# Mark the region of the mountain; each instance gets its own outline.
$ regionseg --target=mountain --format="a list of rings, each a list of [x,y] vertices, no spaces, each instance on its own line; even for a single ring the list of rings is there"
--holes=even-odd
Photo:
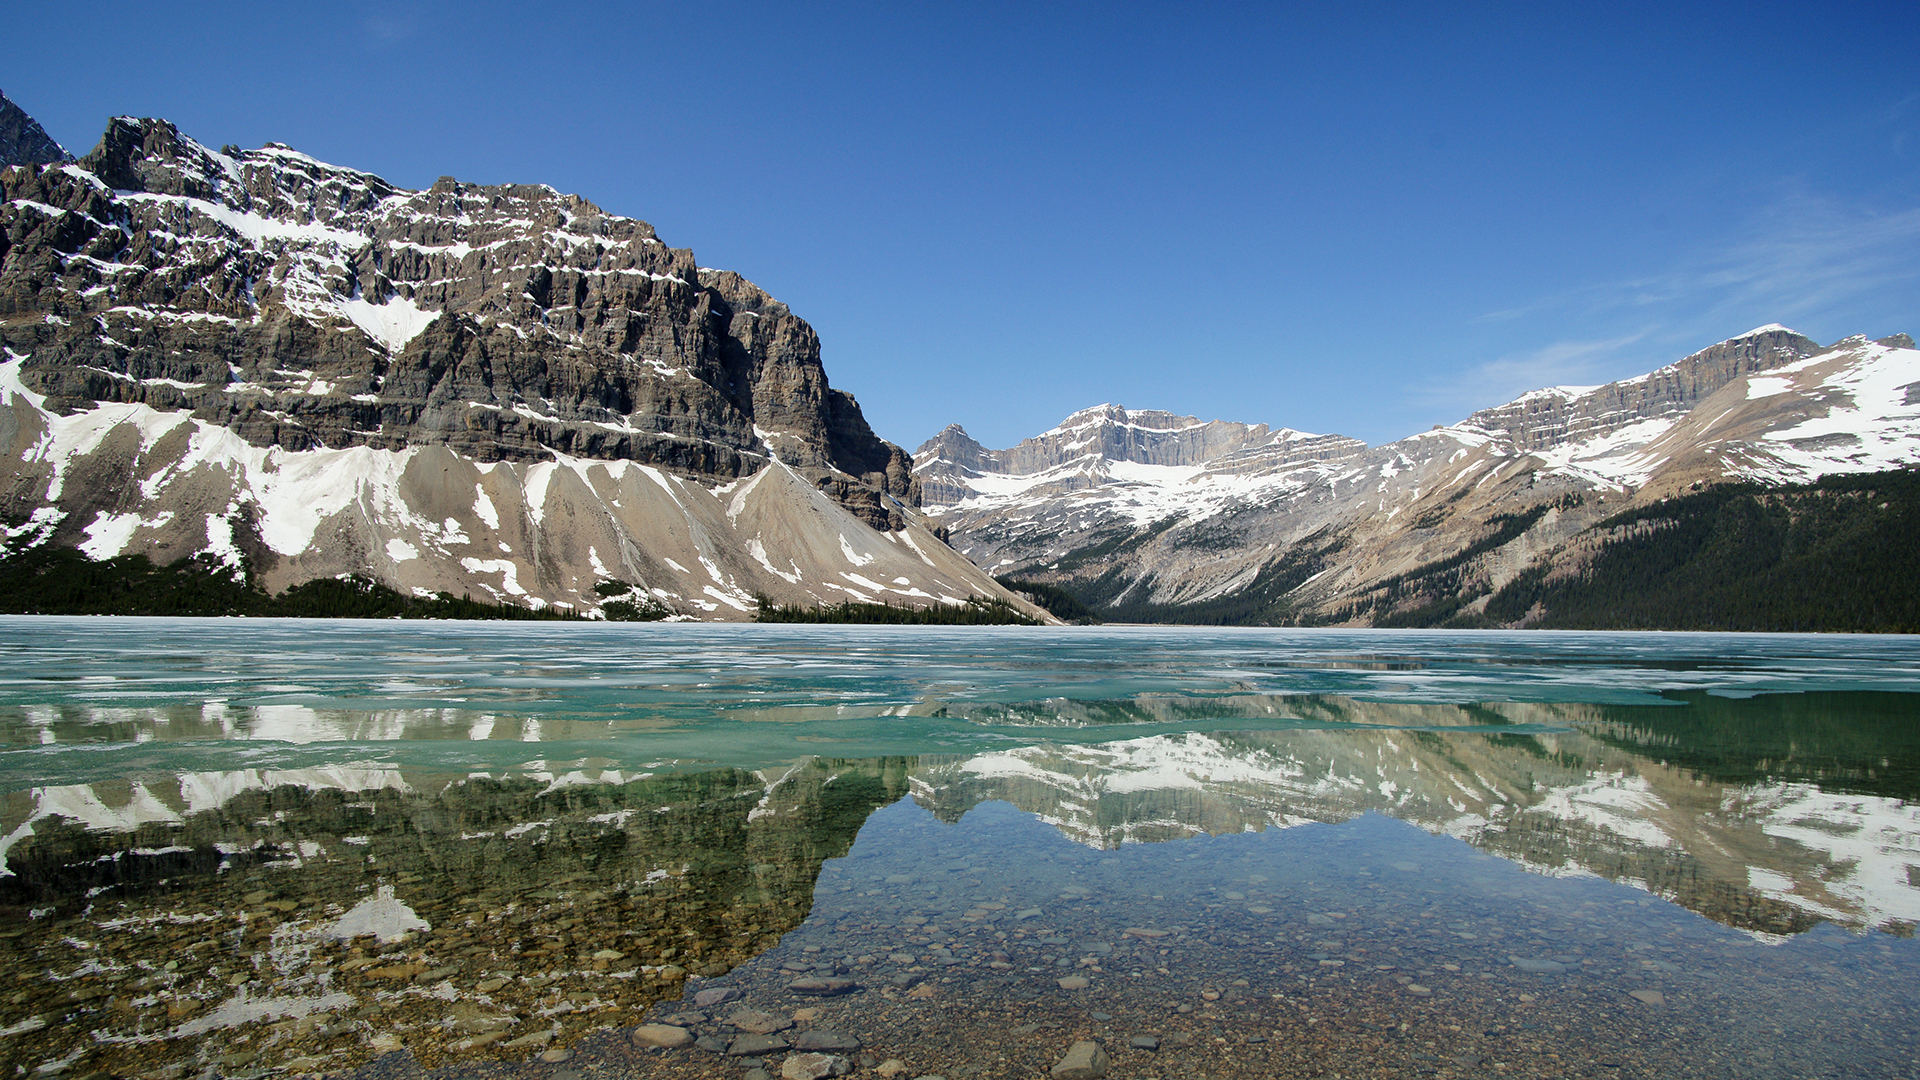
[[[610,598],[657,612],[726,620],[751,617],[757,593],[787,605],[870,600],[922,605],[1007,594],[949,548],[921,516],[909,455],[874,435],[852,396],[829,385],[814,330],[784,305],[736,273],[698,266],[690,250],[666,246],[650,226],[542,185],[474,185],[446,177],[418,192],[275,145],[210,150],[163,120],[119,117],[80,161],[38,154],[0,174],[0,511],[11,549],[71,546],[98,560],[137,554],[163,564],[191,556],[275,592],[312,579],[357,575],[411,595],[449,594],[596,614]]]
[[[0,167],[57,163],[70,160],[70,155],[42,129],[35,120],[0,91]]]
[[[1003,452],[983,448],[954,425],[923,445],[914,458],[929,512],[949,528],[955,547],[998,575],[1060,588],[1109,617],[1156,621],[1532,626],[1550,620],[1550,610],[1486,613],[1493,596],[1531,570],[1535,579],[1591,570],[1606,545],[1627,538],[1621,515],[1638,513],[1642,532],[1668,527],[1646,509],[1714,485],[1743,481],[1772,490],[1832,476],[1903,469],[1920,463],[1920,354],[1905,334],[1873,341],[1858,336],[1825,347],[1783,326],[1768,325],[1711,346],[1647,375],[1602,386],[1549,388],[1378,448],[1347,438],[1103,406],[1074,414],[1053,430]],[[1920,626],[1920,610],[1901,610],[1886,627]],[[1894,521],[1861,524],[1878,546]]]

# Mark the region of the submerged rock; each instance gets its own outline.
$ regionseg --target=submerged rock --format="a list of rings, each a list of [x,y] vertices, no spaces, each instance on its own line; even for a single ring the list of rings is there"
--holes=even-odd
[[[644,1024],[634,1029],[631,1035],[632,1041],[637,1045],[645,1047],[676,1048],[688,1045],[694,1041],[694,1035],[685,1028],[662,1024]]]
[[[1109,1059],[1103,1048],[1096,1042],[1085,1040],[1074,1043],[1066,1054],[1051,1070],[1052,1080],[1095,1080],[1106,1075],[1109,1065]]]

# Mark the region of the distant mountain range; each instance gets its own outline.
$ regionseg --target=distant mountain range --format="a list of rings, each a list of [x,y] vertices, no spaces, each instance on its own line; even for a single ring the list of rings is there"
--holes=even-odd
[[[1775,324],[1721,342],[1642,377],[1600,386],[1545,388],[1449,425],[1375,448],[1351,438],[1100,405],[1008,450],[987,450],[954,425],[919,447],[914,465],[929,512],[949,528],[955,547],[997,575],[1022,581],[1034,596],[1061,591],[1104,617],[1156,621],[1455,626],[1581,625],[1750,629],[1920,629],[1912,533],[1920,518],[1920,379],[1920,353],[1906,334],[1825,345]],[[1821,577],[1843,563],[1849,580]]]
[[[541,185],[471,185],[446,177],[418,192],[272,144],[256,150],[206,148],[163,120],[114,118],[94,150],[74,161],[12,102],[0,105],[0,515],[9,556],[74,548],[94,559],[195,560],[275,594],[308,580],[352,575],[411,596],[453,595],[522,606],[719,619],[752,618],[759,595],[788,606],[874,601],[920,606],[1013,597],[948,546],[923,517],[908,454],[874,436],[853,397],[829,385],[812,327],[751,282],[662,243],[650,226]]]
[[[853,397],[829,385],[813,329],[753,283],[664,244],[650,226],[541,185],[470,185],[446,177],[419,192],[282,147],[208,149],[163,120],[114,118],[95,149],[76,161],[15,104],[0,100],[0,580],[6,610],[121,610],[139,590],[182,591],[145,568],[170,565],[262,596],[339,578],[388,592],[368,613],[411,602],[462,615],[462,600],[599,617],[755,618],[762,597],[791,616],[842,602],[969,609],[968,598],[1117,620],[1316,625],[1700,627],[1726,629],[1920,630],[1920,483],[1920,354],[1906,335],[1822,345],[1782,326],[1759,327],[1642,377],[1598,387],[1554,387],[1379,448],[1345,437],[1099,405],[1016,447],[992,451],[951,426],[912,455],[874,435]],[[300,613],[339,603],[303,592]],[[81,556],[104,568],[76,578]]]

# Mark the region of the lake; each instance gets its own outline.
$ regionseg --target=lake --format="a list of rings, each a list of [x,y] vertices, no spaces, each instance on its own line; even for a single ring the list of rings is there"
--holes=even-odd
[[[1920,640],[1772,635],[437,623],[0,617],[0,958],[0,1062],[11,1076],[127,1076],[740,1077],[848,1068],[865,1077],[1033,1077],[1075,1054],[1115,1077],[1915,1077],[1920,1064]]]

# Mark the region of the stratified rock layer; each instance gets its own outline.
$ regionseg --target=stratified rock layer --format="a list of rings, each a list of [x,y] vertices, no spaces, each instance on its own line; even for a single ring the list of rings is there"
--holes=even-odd
[[[253,572],[272,590],[320,576],[360,573],[406,591],[459,593],[596,611],[613,581],[685,615],[745,618],[757,592],[791,605],[878,599],[915,606],[1001,592],[920,523],[909,455],[874,436],[854,398],[829,386],[813,328],[751,282],[662,243],[650,226],[541,185],[467,185],[447,177],[418,192],[275,145],[213,152],[162,120],[121,118],[84,159],[0,170],[0,497],[0,516],[16,541],[75,545],[97,558],[138,552],[163,562],[198,554]]]

